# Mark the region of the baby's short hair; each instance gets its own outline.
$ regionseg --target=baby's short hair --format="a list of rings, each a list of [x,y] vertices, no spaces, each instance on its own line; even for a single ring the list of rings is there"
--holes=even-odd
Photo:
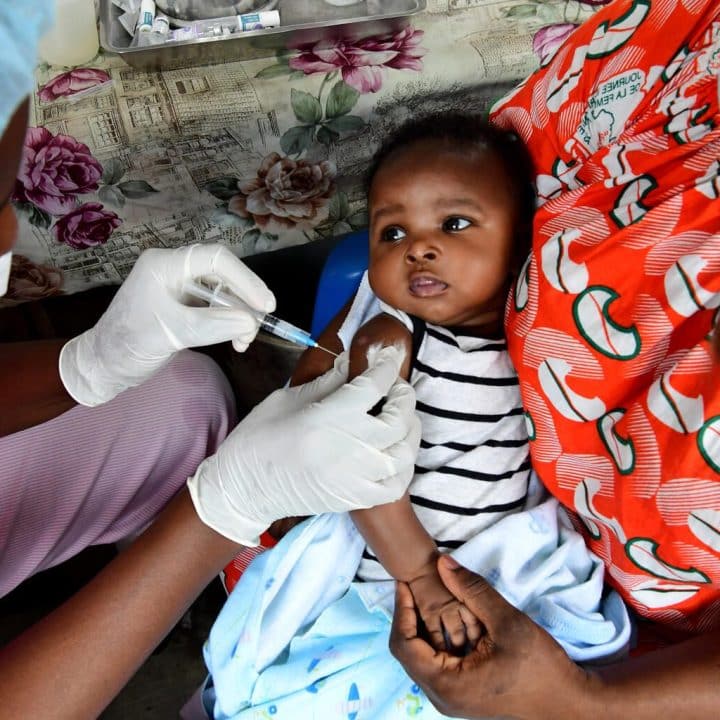
[[[435,141],[446,145],[452,150],[473,149],[491,152],[504,169],[516,207],[516,253],[523,258],[529,251],[536,197],[533,181],[534,175],[532,161],[525,145],[518,136],[493,125],[481,116],[454,112],[450,113],[437,113],[410,120],[401,126],[385,140],[372,159],[366,178],[366,187],[369,193],[374,177],[384,163],[397,152],[421,141]]]

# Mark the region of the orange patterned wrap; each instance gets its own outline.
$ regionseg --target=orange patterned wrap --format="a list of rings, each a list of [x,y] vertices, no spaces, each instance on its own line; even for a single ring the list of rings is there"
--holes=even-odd
[[[550,61],[493,109],[493,122],[516,131],[529,145],[535,162],[540,205],[535,219],[533,251],[509,299],[507,325],[509,349],[519,374],[531,437],[533,463],[545,484],[576,516],[577,525],[608,568],[607,578],[640,615],[680,630],[697,632],[720,626],[720,363],[712,359],[711,336],[720,301],[720,116],[718,112],[718,74],[720,66],[720,4],[713,0],[617,0],[574,31]]]

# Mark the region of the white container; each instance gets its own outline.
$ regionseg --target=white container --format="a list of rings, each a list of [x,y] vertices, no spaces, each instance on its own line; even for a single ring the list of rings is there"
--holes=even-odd
[[[39,44],[39,58],[52,65],[65,66],[78,66],[91,60],[97,55],[99,47],[96,16],[94,0],[55,0],[55,24],[43,37]]]
[[[138,19],[137,30],[139,32],[151,32],[155,18],[156,8],[154,0],[142,0]]]
[[[169,22],[168,17],[162,14],[158,14],[155,18],[153,22],[152,28],[152,32],[162,35],[168,35],[169,31]]]
[[[280,26],[280,13],[276,10],[271,11],[264,11],[256,13],[250,13],[237,16],[239,28],[242,32],[259,29],[275,28]]]

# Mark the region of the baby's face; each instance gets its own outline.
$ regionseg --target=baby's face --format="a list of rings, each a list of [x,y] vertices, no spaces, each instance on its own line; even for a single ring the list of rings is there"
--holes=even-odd
[[[449,150],[434,141],[420,141],[394,154],[383,163],[373,179],[369,197],[370,221],[370,249],[369,280],[374,292],[389,305],[437,325],[464,327],[495,333],[502,329],[502,314],[509,284],[514,240],[514,208],[504,170],[491,153],[474,149],[469,152]]]

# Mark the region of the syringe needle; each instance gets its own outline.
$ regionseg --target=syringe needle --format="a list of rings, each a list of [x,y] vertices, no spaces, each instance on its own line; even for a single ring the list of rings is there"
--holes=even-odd
[[[336,357],[340,356],[336,353],[318,344],[315,347],[328,353],[335,357]]]

